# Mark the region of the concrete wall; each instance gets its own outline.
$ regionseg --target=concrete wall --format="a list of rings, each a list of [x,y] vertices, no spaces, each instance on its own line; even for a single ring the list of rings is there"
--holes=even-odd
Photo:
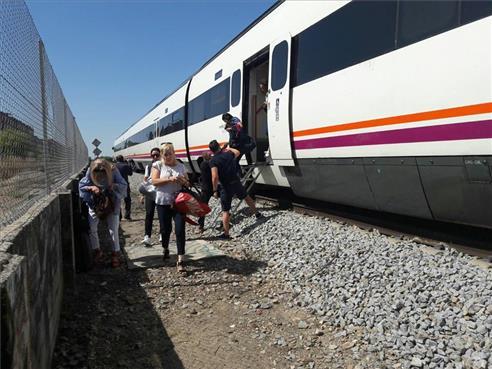
[[[22,218],[1,230],[0,237],[0,248],[1,352],[0,369],[49,369],[56,340],[63,296],[64,280],[73,281],[74,266],[72,203],[72,196],[69,192],[50,195],[30,209]],[[73,188],[70,183],[64,188]]]

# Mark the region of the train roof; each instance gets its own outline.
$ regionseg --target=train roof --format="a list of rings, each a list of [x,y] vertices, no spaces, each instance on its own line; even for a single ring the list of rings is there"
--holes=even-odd
[[[139,122],[148,114],[181,88],[193,78],[193,76],[197,74],[218,57],[240,38],[283,3],[286,1],[284,0],[279,0],[275,3],[245,28],[215,54],[209,59],[197,70],[187,78],[173,90],[163,98],[144,114],[137,120],[121,133],[115,141],[115,142],[131,128]]]

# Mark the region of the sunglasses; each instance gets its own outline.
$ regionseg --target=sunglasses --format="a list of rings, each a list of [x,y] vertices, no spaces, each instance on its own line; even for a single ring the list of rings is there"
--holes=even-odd
[[[160,154],[154,153],[156,154],[151,154],[151,157],[160,157]]]

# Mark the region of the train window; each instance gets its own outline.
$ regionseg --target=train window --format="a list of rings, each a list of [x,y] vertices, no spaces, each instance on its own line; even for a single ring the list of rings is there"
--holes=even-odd
[[[163,136],[172,132],[170,127],[172,123],[172,114],[170,114],[160,119],[157,125],[157,132],[158,136]]]
[[[222,114],[229,111],[230,91],[230,79],[228,78],[209,90],[209,98],[208,103],[206,106],[206,119],[208,119]]]
[[[234,72],[232,76],[231,97],[231,106],[234,107],[238,105],[240,101],[241,93],[241,72],[239,69]]]
[[[125,148],[126,146],[126,141],[124,141],[120,143],[116,145],[116,146],[112,149],[116,152],[121,150]]]
[[[203,94],[193,99],[190,103],[190,113],[189,124],[191,125],[204,120],[205,118],[205,94]]]
[[[127,140],[126,147],[130,147],[150,140],[154,139],[155,135],[155,127],[152,123],[152,125],[145,128],[132,136]]]
[[[180,130],[184,128],[184,108],[181,108],[177,110],[172,114],[172,127],[173,132],[179,131]]]
[[[395,38],[397,5],[396,1],[354,1],[341,8],[299,34],[293,38],[292,73],[292,83],[294,87],[373,58],[393,50],[395,46]]]
[[[481,0],[477,1],[471,0],[466,1],[462,1],[461,6],[461,24],[465,24],[488,16],[492,15],[492,1],[487,1]]]
[[[229,110],[230,90],[230,78],[228,78],[197,97],[190,102],[190,113],[189,124],[191,125],[227,112]]]
[[[441,1],[428,0],[424,1],[399,1],[398,34],[397,47],[400,48],[435,35],[458,26],[458,1]]]
[[[280,89],[285,85],[287,77],[288,48],[288,44],[285,40],[279,44],[275,46],[272,55],[272,77],[271,86],[274,91]]]
[[[146,141],[151,140],[155,138],[155,128],[153,124],[152,126],[148,127],[146,131]]]

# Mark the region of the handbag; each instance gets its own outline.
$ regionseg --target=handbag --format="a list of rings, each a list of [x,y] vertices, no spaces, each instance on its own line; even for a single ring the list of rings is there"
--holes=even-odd
[[[150,180],[145,181],[141,182],[138,188],[139,193],[140,193],[145,196],[150,198],[155,199],[156,195],[155,187],[152,184]]]
[[[177,195],[174,202],[174,206],[175,210],[183,214],[190,215],[198,217],[202,217],[211,212],[210,207],[205,203],[199,200],[199,196],[192,191],[187,189],[182,189]],[[193,225],[197,225],[197,223],[185,216],[185,221]]]

